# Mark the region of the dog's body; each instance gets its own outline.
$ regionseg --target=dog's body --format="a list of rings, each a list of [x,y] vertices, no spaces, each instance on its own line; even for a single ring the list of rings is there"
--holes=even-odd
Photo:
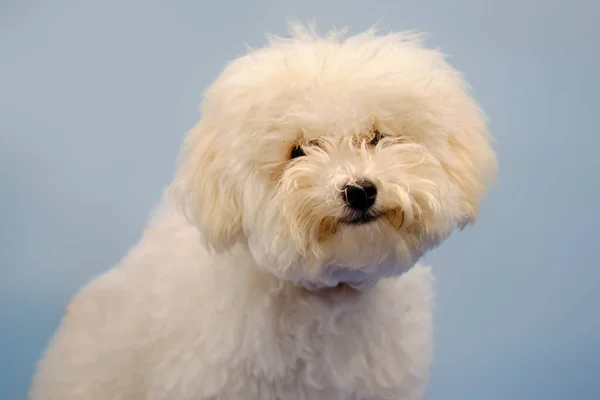
[[[464,82],[437,51],[423,48],[417,38],[408,34],[378,36],[371,31],[344,40],[338,33],[323,38],[297,27],[291,40],[275,39],[267,48],[250,53],[230,64],[205,95],[202,119],[189,134],[182,150],[183,162],[157,216],[152,220],[141,241],[117,267],[88,285],[70,304],[58,333],[41,362],[30,393],[33,400],[116,399],[178,400],[228,399],[325,399],[329,400],[422,399],[425,390],[432,350],[431,299],[431,271],[416,264],[423,254],[443,241],[456,228],[473,223],[487,182],[495,174],[495,159],[481,112],[467,93]]]
[[[116,268],[95,280],[78,295],[67,309],[62,328],[41,367],[32,397],[39,400],[96,399],[132,400],[271,399],[418,399],[424,390],[431,350],[431,319],[430,310],[431,278],[429,269],[416,267],[401,277],[383,281],[371,291],[359,296],[351,290],[314,294],[266,274],[256,267],[249,252],[240,246],[227,255],[212,256],[200,244],[198,229],[175,212],[156,218],[148,228],[141,241]]]

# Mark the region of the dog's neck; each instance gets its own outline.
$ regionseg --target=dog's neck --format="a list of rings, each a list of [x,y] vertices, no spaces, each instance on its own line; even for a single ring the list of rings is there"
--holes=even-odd
[[[298,284],[310,291],[333,290],[352,290],[360,292],[364,292],[369,290],[376,286],[380,278],[373,274],[365,274],[359,271],[354,270],[337,266],[331,270],[327,277],[320,279],[299,281]]]
[[[281,269],[271,267],[268,263],[277,261],[261,255],[257,257],[252,251],[248,243],[241,240],[229,251],[244,253],[239,258],[251,258],[256,268],[284,283],[288,283],[293,286],[303,288],[310,292],[334,292],[338,291],[351,292],[367,292],[373,289],[381,279],[398,276],[409,270],[417,262],[418,257],[403,266],[398,264],[393,260],[381,261],[360,269],[353,267],[336,264],[329,265],[318,268],[321,272],[317,275],[311,275],[302,272],[315,269],[299,265],[292,266]]]

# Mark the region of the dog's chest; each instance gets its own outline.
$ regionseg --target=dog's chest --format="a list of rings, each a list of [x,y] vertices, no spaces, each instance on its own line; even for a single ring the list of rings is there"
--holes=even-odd
[[[407,358],[402,345],[401,316],[380,308],[377,299],[370,299],[365,303],[358,301],[336,304],[316,298],[286,305],[273,311],[271,327],[263,330],[264,334],[256,343],[256,350],[250,363],[256,372],[272,383],[277,392],[313,393],[306,398],[350,399],[362,398],[361,393],[380,393],[382,398],[399,394],[397,388],[403,374]]]
[[[268,306],[260,305],[219,324],[218,331],[206,335],[212,340],[189,343],[187,360],[174,365],[170,372],[171,379],[169,394],[159,397],[195,400],[208,398],[215,399],[362,399],[377,393],[377,398],[411,398],[402,395],[403,382],[407,377],[409,358],[402,344],[401,315],[390,313],[389,306],[381,309],[377,302],[336,305],[317,297],[292,299],[288,298],[272,299]]]

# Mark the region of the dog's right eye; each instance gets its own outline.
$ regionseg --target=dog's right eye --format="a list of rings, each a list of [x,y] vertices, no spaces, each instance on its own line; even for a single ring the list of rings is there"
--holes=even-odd
[[[371,146],[375,146],[378,144],[382,137],[381,133],[377,130],[374,130],[372,139],[371,139],[369,143]]]
[[[292,159],[306,155],[305,154],[305,153],[301,146],[298,144],[292,149],[290,157]]]

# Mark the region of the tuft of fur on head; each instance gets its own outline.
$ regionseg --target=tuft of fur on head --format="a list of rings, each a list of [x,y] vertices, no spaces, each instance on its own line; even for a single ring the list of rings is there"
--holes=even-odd
[[[282,278],[315,286],[331,286],[345,280],[358,287],[408,270],[425,252],[445,239],[453,230],[474,222],[488,182],[495,176],[496,163],[483,113],[470,96],[465,82],[439,51],[423,47],[422,36],[411,33],[380,34],[374,29],[349,37],[342,30],[320,37],[315,31],[294,23],[289,39],[271,36],[265,48],[254,50],[230,63],[206,93],[202,108],[202,120],[189,132],[182,149],[181,164],[172,187],[175,198],[202,233],[207,245],[220,252],[239,242],[248,247],[259,266]],[[344,202],[344,188],[366,180],[375,184],[378,193],[367,223],[347,223],[355,216]],[[301,156],[291,159],[295,148],[301,149]]]

